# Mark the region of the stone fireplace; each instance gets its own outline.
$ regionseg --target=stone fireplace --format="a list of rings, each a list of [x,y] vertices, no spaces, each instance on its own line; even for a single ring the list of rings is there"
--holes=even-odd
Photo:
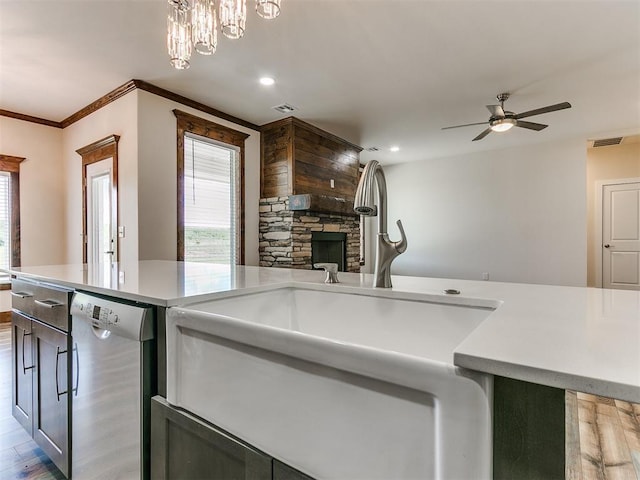
[[[313,234],[318,232],[331,233],[343,233],[345,237],[344,245],[345,249],[344,254],[345,261],[343,271],[354,272],[360,272],[360,223],[358,215],[316,212],[311,210],[291,210],[289,196],[265,198],[260,199],[259,250],[260,266],[312,269],[313,259],[312,243],[318,243],[314,241]]]
[[[324,263],[330,258],[341,265],[343,271],[360,272],[360,218],[352,209],[359,177],[359,155],[362,148],[294,117],[289,117],[261,126],[261,189],[259,209],[259,254],[260,266],[312,269],[314,258]],[[314,238],[314,232],[328,234],[322,239]]]

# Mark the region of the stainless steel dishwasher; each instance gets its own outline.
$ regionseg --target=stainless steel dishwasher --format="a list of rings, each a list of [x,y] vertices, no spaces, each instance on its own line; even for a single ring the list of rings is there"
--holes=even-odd
[[[73,344],[72,379],[74,386],[72,405],[71,473],[73,480],[120,479],[124,480],[149,478],[147,447],[149,440],[149,411],[151,387],[151,357],[153,333],[153,308],[148,306],[77,292],[73,296],[71,307]]]

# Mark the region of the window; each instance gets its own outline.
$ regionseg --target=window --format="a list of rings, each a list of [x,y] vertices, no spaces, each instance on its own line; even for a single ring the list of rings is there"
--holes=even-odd
[[[191,134],[186,134],[184,140],[184,196],[183,200],[184,210],[184,261],[236,264],[236,241],[237,237],[235,179],[237,172],[237,149]]]
[[[193,261],[229,264],[244,264],[244,141],[249,135],[174,109],[177,118],[178,170],[178,226],[177,259],[181,261]]]
[[[0,268],[17,267],[21,266],[20,237],[20,213],[19,190],[19,176],[20,164],[25,158],[4,155],[0,155]]]
[[[10,174],[6,172],[0,172],[0,267],[10,267],[11,251],[10,247],[11,243],[10,212]]]

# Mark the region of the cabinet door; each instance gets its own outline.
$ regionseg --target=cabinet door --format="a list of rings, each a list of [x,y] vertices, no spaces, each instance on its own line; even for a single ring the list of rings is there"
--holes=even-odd
[[[273,480],[313,480],[313,478],[289,466],[274,459],[273,462]]]
[[[69,367],[69,335],[33,320],[32,325],[35,367],[34,372],[33,438],[47,455],[62,472],[65,476],[69,477],[69,434],[70,430]]]
[[[12,354],[12,414],[31,436],[32,435],[33,423],[32,415],[33,393],[32,379],[33,373],[32,338],[31,320],[13,310],[12,315],[12,343],[13,347]]]
[[[151,408],[151,479],[158,480],[239,479],[246,480],[263,480],[271,479],[271,458],[233,438],[209,424],[187,413],[173,408],[162,397],[153,397]]]

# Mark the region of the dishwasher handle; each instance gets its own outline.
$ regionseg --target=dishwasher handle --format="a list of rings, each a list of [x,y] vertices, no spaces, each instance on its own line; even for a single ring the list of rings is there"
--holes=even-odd
[[[74,393],[76,397],[78,395],[79,377],[79,356],[77,343],[75,343],[73,349],[73,351],[75,355],[76,364],[75,373],[75,388],[72,388],[72,393]]]

